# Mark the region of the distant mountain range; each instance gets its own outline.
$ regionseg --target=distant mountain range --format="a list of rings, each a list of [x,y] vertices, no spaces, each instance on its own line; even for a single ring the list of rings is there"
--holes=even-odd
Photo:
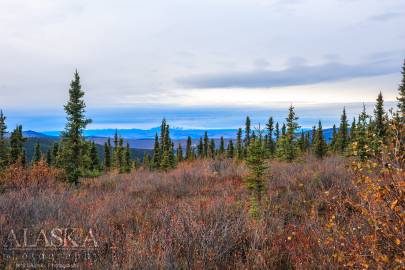
[[[160,134],[160,127],[145,130],[139,129],[108,129],[86,130],[83,132],[87,139],[93,141],[97,144],[102,145],[106,142],[108,138],[113,138],[116,131],[125,141],[129,143],[131,148],[138,149],[153,149],[155,134]],[[189,135],[192,139],[194,145],[197,145],[200,138],[204,136],[205,131],[207,131],[209,138],[215,140],[218,146],[221,136],[224,136],[226,145],[230,139],[236,139],[237,129],[210,129],[206,130],[198,129],[191,129],[171,128],[170,133],[171,137],[176,145],[181,143],[183,147],[185,147],[187,138]],[[60,134],[60,131],[52,131],[42,132],[42,133],[29,130],[30,131],[24,131],[24,136],[31,138],[48,138],[57,140]],[[324,130],[324,136],[328,142],[332,139],[332,129],[329,128]],[[308,131],[310,129],[304,129],[304,131]]]
[[[135,140],[140,139],[154,139],[156,133],[160,135],[160,126],[155,128],[147,129],[148,130],[138,129],[105,129],[85,130],[83,134],[87,137],[96,137],[113,138],[116,131],[122,138]],[[187,139],[188,135],[189,136],[194,139],[198,139],[202,136],[204,136],[204,132],[207,131],[209,137],[212,138],[218,138],[218,139],[222,136],[230,139],[236,137],[237,129],[207,129],[209,130],[193,129],[170,128],[170,135],[172,139],[177,140]],[[56,137],[60,135],[60,131],[47,131],[41,133],[49,136],[56,136]]]

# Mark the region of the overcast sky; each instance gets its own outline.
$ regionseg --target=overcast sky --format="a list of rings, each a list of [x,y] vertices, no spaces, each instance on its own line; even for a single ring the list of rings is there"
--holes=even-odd
[[[236,110],[253,114],[268,108],[268,114],[286,109],[291,102],[303,112],[303,121],[317,110],[324,112],[315,114],[326,122],[337,119],[344,103],[352,104],[354,115],[362,102],[373,102],[380,89],[387,101],[394,101],[400,79],[400,71],[405,55],[405,0],[170,0],[139,1],[135,0],[0,0],[0,106],[8,116],[9,126],[19,122],[27,128],[43,130],[63,128],[63,105],[66,101],[69,83],[76,67],[81,75],[89,115],[94,118],[93,128],[112,127],[154,127],[165,113],[170,115],[174,124],[186,127],[235,127],[236,123],[227,122],[227,111]],[[193,116],[193,122],[175,121],[188,113]],[[142,113],[142,109],[149,114],[148,121]],[[131,118],[126,112],[134,112]]]

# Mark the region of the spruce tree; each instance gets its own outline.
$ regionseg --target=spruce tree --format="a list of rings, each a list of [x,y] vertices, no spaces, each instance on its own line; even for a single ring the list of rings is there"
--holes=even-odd
[[[120,137],[118,146],[116,150],[116,158],[117,162],[116,167],[120,173],[123,173],[125,171],[124,164],[124,148],[123,146],[124,142],[122,137]]]
[[[59,156],[59,145],[56,141],[53,145],[52,150],[52,165],[56,167],[60,166],[59,165],[59,161],[58,163],[60,157]]]
[[[164,118],[163,117],[162,122],[160,128],[161,133],[160,136],[160,161],[161,161],[163,153],[167,148],[166,142],[167,142],[165,137],[167,133],[166,131],[167,127],[166,119]]]
[[[316,138],[317,134],[316,130],[316,126],[314,126],[312,127],[311,136],[311,147],[314,147],[316,144]]]
[[[222,156],[224,155],[225,149],[225,142],[223,136],[221,136],[220,140],[219,155]]]
[[[159,144],[159,140],[157,132],[155,135],[154,149],[153,152],[152,165],[154,169],[159,169],[161,161],[161,146]]]
[[[68,181],[75,184],[79,184],[80,171],[80,167],[82,160],[82,150],[84,139],[82,132],[91,121],[85,117],[85,103],[83,100],[84,93],[81,88],[79,73],[75,71],[74,78],[71,82],[69,92],[69,100],[64,107],[67,117],[67,122],[65,130],[62,134],[62,154],[61,158],[62,160],[61,165],[63,168],[67,177]]]
[[[209,140],[208,135],[206,130],[204,134],[203,149],[203,157],[206,158],[208,157],[208,148]]]
[[[296,158],[297,154],[296,152],[295,139],[295,133],[298,128],[300,128],[297,121],[298,119],[294,110],[294,107],[291,105],[289,109],[289,113],[286,119],[287,126],[286,139],[285,159],[288,161],[291,161]]]
[[[176,162],[176,157],[174,151],[175,153],[174,148],[174,144],[175,143],[171,142],[169,148],[169,165],[171,169],[175,168],[177,163]]]
[[[351,143],[355,141],[356,139],[356,118],[354,117],[350,128],[349,139],[349,140]]]
[[[199,142],[197,149],[197,153],[200,159],[204,158],[203,157],[203,147],[204,149],[203,144],[203,140],[201,136]]]
[[[5,168],[6,168],[9,162],[9,148],[5,137],[7,128],[5,120],[6,120],[6,118],[3,114],[3,111],[0,111],[0,171],[1,171]]]
[[[337,149],[339,153],[344,153],[345,150],[348,145],[348,124],[346,112],[345,108],[343,108],[343,112],[341,118],[340,124],[338,132],[337,141]]]
[[[52,150],[50,149],[48,149],[46,155],[46,162],[48,166],[52,166],[53,161],[52,156]]]
[[[237,140],[236,144],[237,142],[236,148],[237,146],[236,152],[237,150],[237,158],[240,160],[244,159],[243,158],[243,153],[242,136],[242,128],[239,128],[237,134]]]
[[[319,121],[316,136],[316,143],[314,149],[314,153],[316,157],[322,159],[327,153],[327,145],[324,138],[323,133],[322,124],[321,126],[321,121]]]
[[[231,139],[228,144],[227,151],[227,158],[232,159],[233,159],[234,155],[234,147],[233,142]]]
[[[42,153],[41,154],[40,144],[38,143],[37,142],[34,148],[34,153],[32,161],[33,165],[34,164],[38,163],[41,159]]]
[[[382,93],[380,92],[376,100],[376,103],[374,111],[374,133],[379,139],[383,139],[386,135],[386,128],[387,130],[386,121],[386,114],[384,110],[384,104]]]
[[[177,162],[179,163],[183,161],[183,153],[182,146],[179,142],[178,147],[176,152],[177,156]]]
[[[405,125],[405,59],[403,64],[401,74],[402,72],[402,80],[399,86],[398,93],[399,91],[399,95],[397,98],[398,102],[397,106],[398,108],[398,112],[399,116],[400,124]]]
[[[93,142],[91,142],[90,153],[90,162],[91,160],[90,166],[90,170],[94,171],[99,169],[100,163],[97,150],[96,144]]]
[[[332,137],[330,145],[330,149],[333,153],[334,152],[336,151],[337,135],[336,126],[334,123],[332,130]]]
[[[216,140],[212,139],[210,141],[209,149],[208,153],[209,151],[209,156],[211,159],[215,159],[216,150],[215,141]]]
[[[132,165],[131,152],[129,143],[127,141],[124,154],[124,169],[126,173],[130,173],[131,171]]]
[[[279,123],[277,122],[275,126],[275,136],[277,142],[280,136],[280,134]]]
[[[269,152],[271,157],[272,155],[273,157],[275,149],[274,148],[273,131],[274,130],[273,123],[274,125],[273,118],[274,117],[270,117],[267,124],[266,123],[267,133],[267,140],[266,144]]]
[[[192,146],[192,140],[190,136],[189,135],[187,139],[186,152],[186,160],[191,160],[193,159]]]
[[[20,161],[23,166],[26,163],[25,158],[25,154],[24,145],[23,145],[26,139],[24,138],[23,137],[22,131],[22,127],[21,125],[17,125],[17,126],[11,134],[10,139],[10,160],[11,164],[14,164]]]
[[[111,142],[109,137],[107,141],[107,142],[104,143],[104,170],[106,171],[110,171],[111,169]]]
[[[281,129],[281,136],[285,136],[286,134],[286,126],[284,122]]]
[[[249,116],[246,117],[245,126],[245,138],[244,140],[245,144],[245,148],[247,148],[248,147],[250,143],[251,127],[251,122]]]
[[[169,152],[167,149],[163,154],[162,159],[160,166],[160,169],[166,172],[167,171],[168,171],[170,167]]]
[[[251,192],[251,201],[250,212],[254,217],[258,216],[260,212],[260,208],[263,195],[265,188],[265,175],[267,168],[265,158],[266,153],[265,149],[258,139],[249,145],[248,150],[248,155],[246,159],[246,164],[248,168],[248,174],[246,178],[246,183],[247,187]]]
[[[367,131],[367,127],[368,123],[367,122],[369,118],[369,117],[366,112],[365,106],[363,103],[363,110],[359,116],[358,119],[358,123],[356,129],[356,140],[352,146],[352,151],[353,155],[357,156],[360,160],[365,161],[370,154],[368,144],[369,141]]]

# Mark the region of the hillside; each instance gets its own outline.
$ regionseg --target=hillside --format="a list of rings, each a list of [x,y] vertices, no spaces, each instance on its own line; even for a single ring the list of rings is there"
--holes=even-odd
[[[124,138],[125,142],[129,143],[131,148],[140,149],[153,149],[155,133],[160,134],[160,127],[148,130],[134,129],[117,129],[118,134]],[[172,139],[175,145],[181,144],[184,150],[186,146],[187,137],[190,136],[194,145],[198,144],[200,137],[204,137],[205,130],[195,129],[181,129],[171,128],[170,130]],[[98,144],[102,145],[106,142],[108,138],[113,138],[116,131],[115,129],[105,129],[101,130],[85,130],[84,133],[87,139],[93,141]],[[227,145],[230,139],[236,140],[237,129],[211,129],[207,130],[208,136],[214,140],[217,146],[219,146],[220,138],[222,135],[225,139],[225,145]],[[326,141],[329,143],[332,138],[332,128],[328,128],[323,130]],[[51,132],[40,133],[36,133],[40,136],[47,136],[54,137],[59,135],[60,131],[49,131]],[[305,133],[306,132],[311,130],[304,129]],[[296,134],[299,136],[300,132]]]
[[[40,144],[41,152],[45,154],[48,150],[49,149],[51,149],[54,144],[54,143],[59,141],[59,138],[55,137],[44,137],[40,136],[42,137],[27,137],[24,146],[26,150],[27,160],[31,162],[34,152],[35,146],[38,142]],[[134,159],[141,160],[143,157],[145,153],[151,154],[151,150],[143,149],[139,149],[131,148],[131,158]],[[96,144],[98,155],[101,161],[104,159],[104,146],[100,144]]]

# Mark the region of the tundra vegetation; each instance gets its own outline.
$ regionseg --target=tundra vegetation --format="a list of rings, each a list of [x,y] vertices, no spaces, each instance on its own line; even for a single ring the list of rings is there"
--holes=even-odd
[[[69,90],[70,98],[65,107],[67,122],[61,141],[45,154],[36,145],[33,160],[26,160],[21,125],[17,126],[7,138],[6,116],[0,112],[0,224],[2,241],[8,236],[2,233],[12,230],[21,232],[25,228],[39,231],[45,227],[67,227],[92,228],[99,245],[99,256],[92,266],[97,269],[236,269],[405,269],[405,61],[399,90],[397,107],[386,110],[381,92],[377,97],[373,115],[367,115],[365,108],[350,127],[344,107],[339,125],[333,127],[333,137],[329,142],[325,139],[320,121],[308,133],[300,130],[299,119],[291,105],[284,123],[275,123],[271,116],[264,128],[252,127],[250,117],[246,118],[244,129],[239,128],[235,141],[230,140],[227,145],[222,137],[219,146],[205,133],[196,147],[188,137],[186,149],[175,147],[167,121],[163,118],[160,134],[156,134],[153,152],[137,164],[131,159],[129,145],[118,134],[104,144],[104,160],[99,160],[94,143],[85,140],[82,131],[90,121],[85,115],[84,93],[81,88],[79,73],[75,73]],[[1,260],[2,268],[13,267]]]

